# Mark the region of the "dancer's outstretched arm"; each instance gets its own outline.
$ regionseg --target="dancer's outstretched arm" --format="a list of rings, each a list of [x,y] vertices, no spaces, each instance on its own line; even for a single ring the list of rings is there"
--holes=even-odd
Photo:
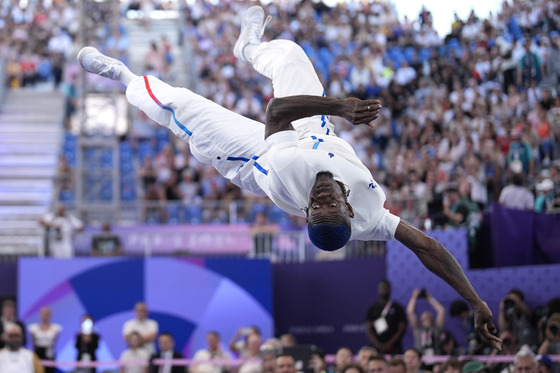
[[[496,336],[497,330],[493,322],[492,314],[486,303],[478,295],[455,258],[449,252],[442,244],[422,232],[403,219],[401,219],[395,234],[396,239],[416,254],[425,267],[445,281],[463,297],[473,308],[475,316],[475,328],[486,341],[494,348],[501,350],[502,343],[501,339]]]

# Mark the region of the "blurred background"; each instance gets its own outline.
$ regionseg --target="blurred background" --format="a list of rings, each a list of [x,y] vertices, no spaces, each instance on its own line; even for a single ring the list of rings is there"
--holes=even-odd
[[[232,56],[243,12],[257,1],[99,1],[5,0],[0,9],[0,297],[23,302],[17,313],[26,322],[37,321],[42,306],[54,307],[68,334],[61,350],[65,359],[73,359],[73,332],[84,312],[104,321],[101,334],[109,341],[103,356],[114,360],[125,346],[116,324],[133,311],[134,303],[141,300],[162,314],[175,314],[179,324],[165,324],[178,330],[186,319],[192,325],[177,337],[186,356],[204,344],[203,310],[197,316],[184,313],[189,303],[170,305],[148,295],[166,270],[145,277],[146,270],[162,259],[213,272],[245,289],[253,282],[266,281],[265,289],[255,299],[266,311],[260,326],[264,338],[294,333],[302,343],[320,345],[329,354],[345,344],[355,352],[368,342],[363,321],[369,304],[374,301],[378,281],[391,280],[394,299],[405,306],[415,289],[426,288],[448,311],[458,297],[449,287],[422,268],[416,258],[395,242],[352,242],[336,253],[319,252],[308,239],[303,219],[287,215],[267,199],[243,191],[191,156],[188,145],[126,102],[124,85],[85,72],[77,65],[76,54],[88,44],[124,62],[136,74],[152,74],[176,86],[183,86],[231,110],[264,122],[265,108],[273,93],[270,82]],[[387,195],[386,208],[446,243],[497,317],[503,313],[501,305],[512,289],[518,289],[531,313],[526,315],[536,339],[530,343],[536,353],[545,339],[546,320],[555,312],[560,258],[560,164],[558,142],[560,138],[560,4],[556,1],[451,2],[359,1],[333,2],[284,0],[263,2],[264,11],[272,16],[262,41],[285,37],[300,44],[314,64],[329,97],[379,97],[385,104],[375,128],[355,127],[340,118],[332,118],[337,134],[350,143]],[[141,276],[133,284],[113,294],[115,300],[130,291],[136,292],[116,306],[89,287],[75,287],[75,276],[94,270],[104,274],[94,280]],[[162,294],[171,298],[185,293],[198,275],[181,268],[169,282],[181,284]],[[266,276],[240,280],[231,268],[264,264]],[[469,346],[461,322],[448,316],[445,328],[455,334],[459,345]],[[242,325],[255,325],[245,318],[222,327],[227,311],[218,318],[226,340]],[[413,330],[407,327],[404,346],[413,346]],[[68,309],[64,299],[80,300]],[[102,284],[109,290],[117,280]]]

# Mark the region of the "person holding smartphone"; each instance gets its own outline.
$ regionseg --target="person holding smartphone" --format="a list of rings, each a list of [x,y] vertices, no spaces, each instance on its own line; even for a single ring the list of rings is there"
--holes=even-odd
[[[439,334],[443,329],[445,322],[445,309],[441,303],[430,293],[425,289],[414,289],[406,309],[407,319],[414,336],[414,347],[421,351],[424,356],[432,356],[440,353],[439,344]],[[426,310],[422,312],[419,319],[416,313],[416,307],[418,299],[423,299],[436,311],[436,315],[430,310]]]
[[[99,346],[100,335],[93,331],[93,318],[88,313],[82,317],[81,321],[80,332],[77,336],[75,346],[77,350],[77,362],[88,362],[97,361],[96,351]],[[82,373],[96,373],[96,368],[81,368],[76,371]]]

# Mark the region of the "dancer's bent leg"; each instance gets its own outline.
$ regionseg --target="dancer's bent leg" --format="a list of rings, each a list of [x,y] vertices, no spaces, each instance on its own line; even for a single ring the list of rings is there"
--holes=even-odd
[[[320,80],[311,62],[301,47],[292,41],[286,40],[275,40],[270,42],[262,42],[252,50],[252,64],[256,71],[272,80],[275,97],[283,97],[297,95],[309,95],[324,96],[325,92]],[[292,122],[294,127],[299,133],[301,137],[309,133],[334,135],[334,128],[326,116],[316,116],[311,118],[307,118]]]

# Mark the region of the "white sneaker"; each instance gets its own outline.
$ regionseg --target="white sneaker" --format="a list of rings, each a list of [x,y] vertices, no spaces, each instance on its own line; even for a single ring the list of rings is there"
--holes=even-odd
[[[124,64],[120,61],[116,59],[103,55],[100,51],[95,48],[90,46],[87,46],[81,49],[77,57],[80,64],[86,71],[114,80],[119,80],[120,73]]]
[[[244,54],[244,48],[249,44],[256,45],[260,44],[260,40],[262,37],[266,26],[271,19],[270,15],[265,19],[265,13],[262,7],[258,6],[252,6],[247,11],[241,23],[241,29],[239,37],[234,47],[233,52],[234,56],[245,63],[251,63]]]

